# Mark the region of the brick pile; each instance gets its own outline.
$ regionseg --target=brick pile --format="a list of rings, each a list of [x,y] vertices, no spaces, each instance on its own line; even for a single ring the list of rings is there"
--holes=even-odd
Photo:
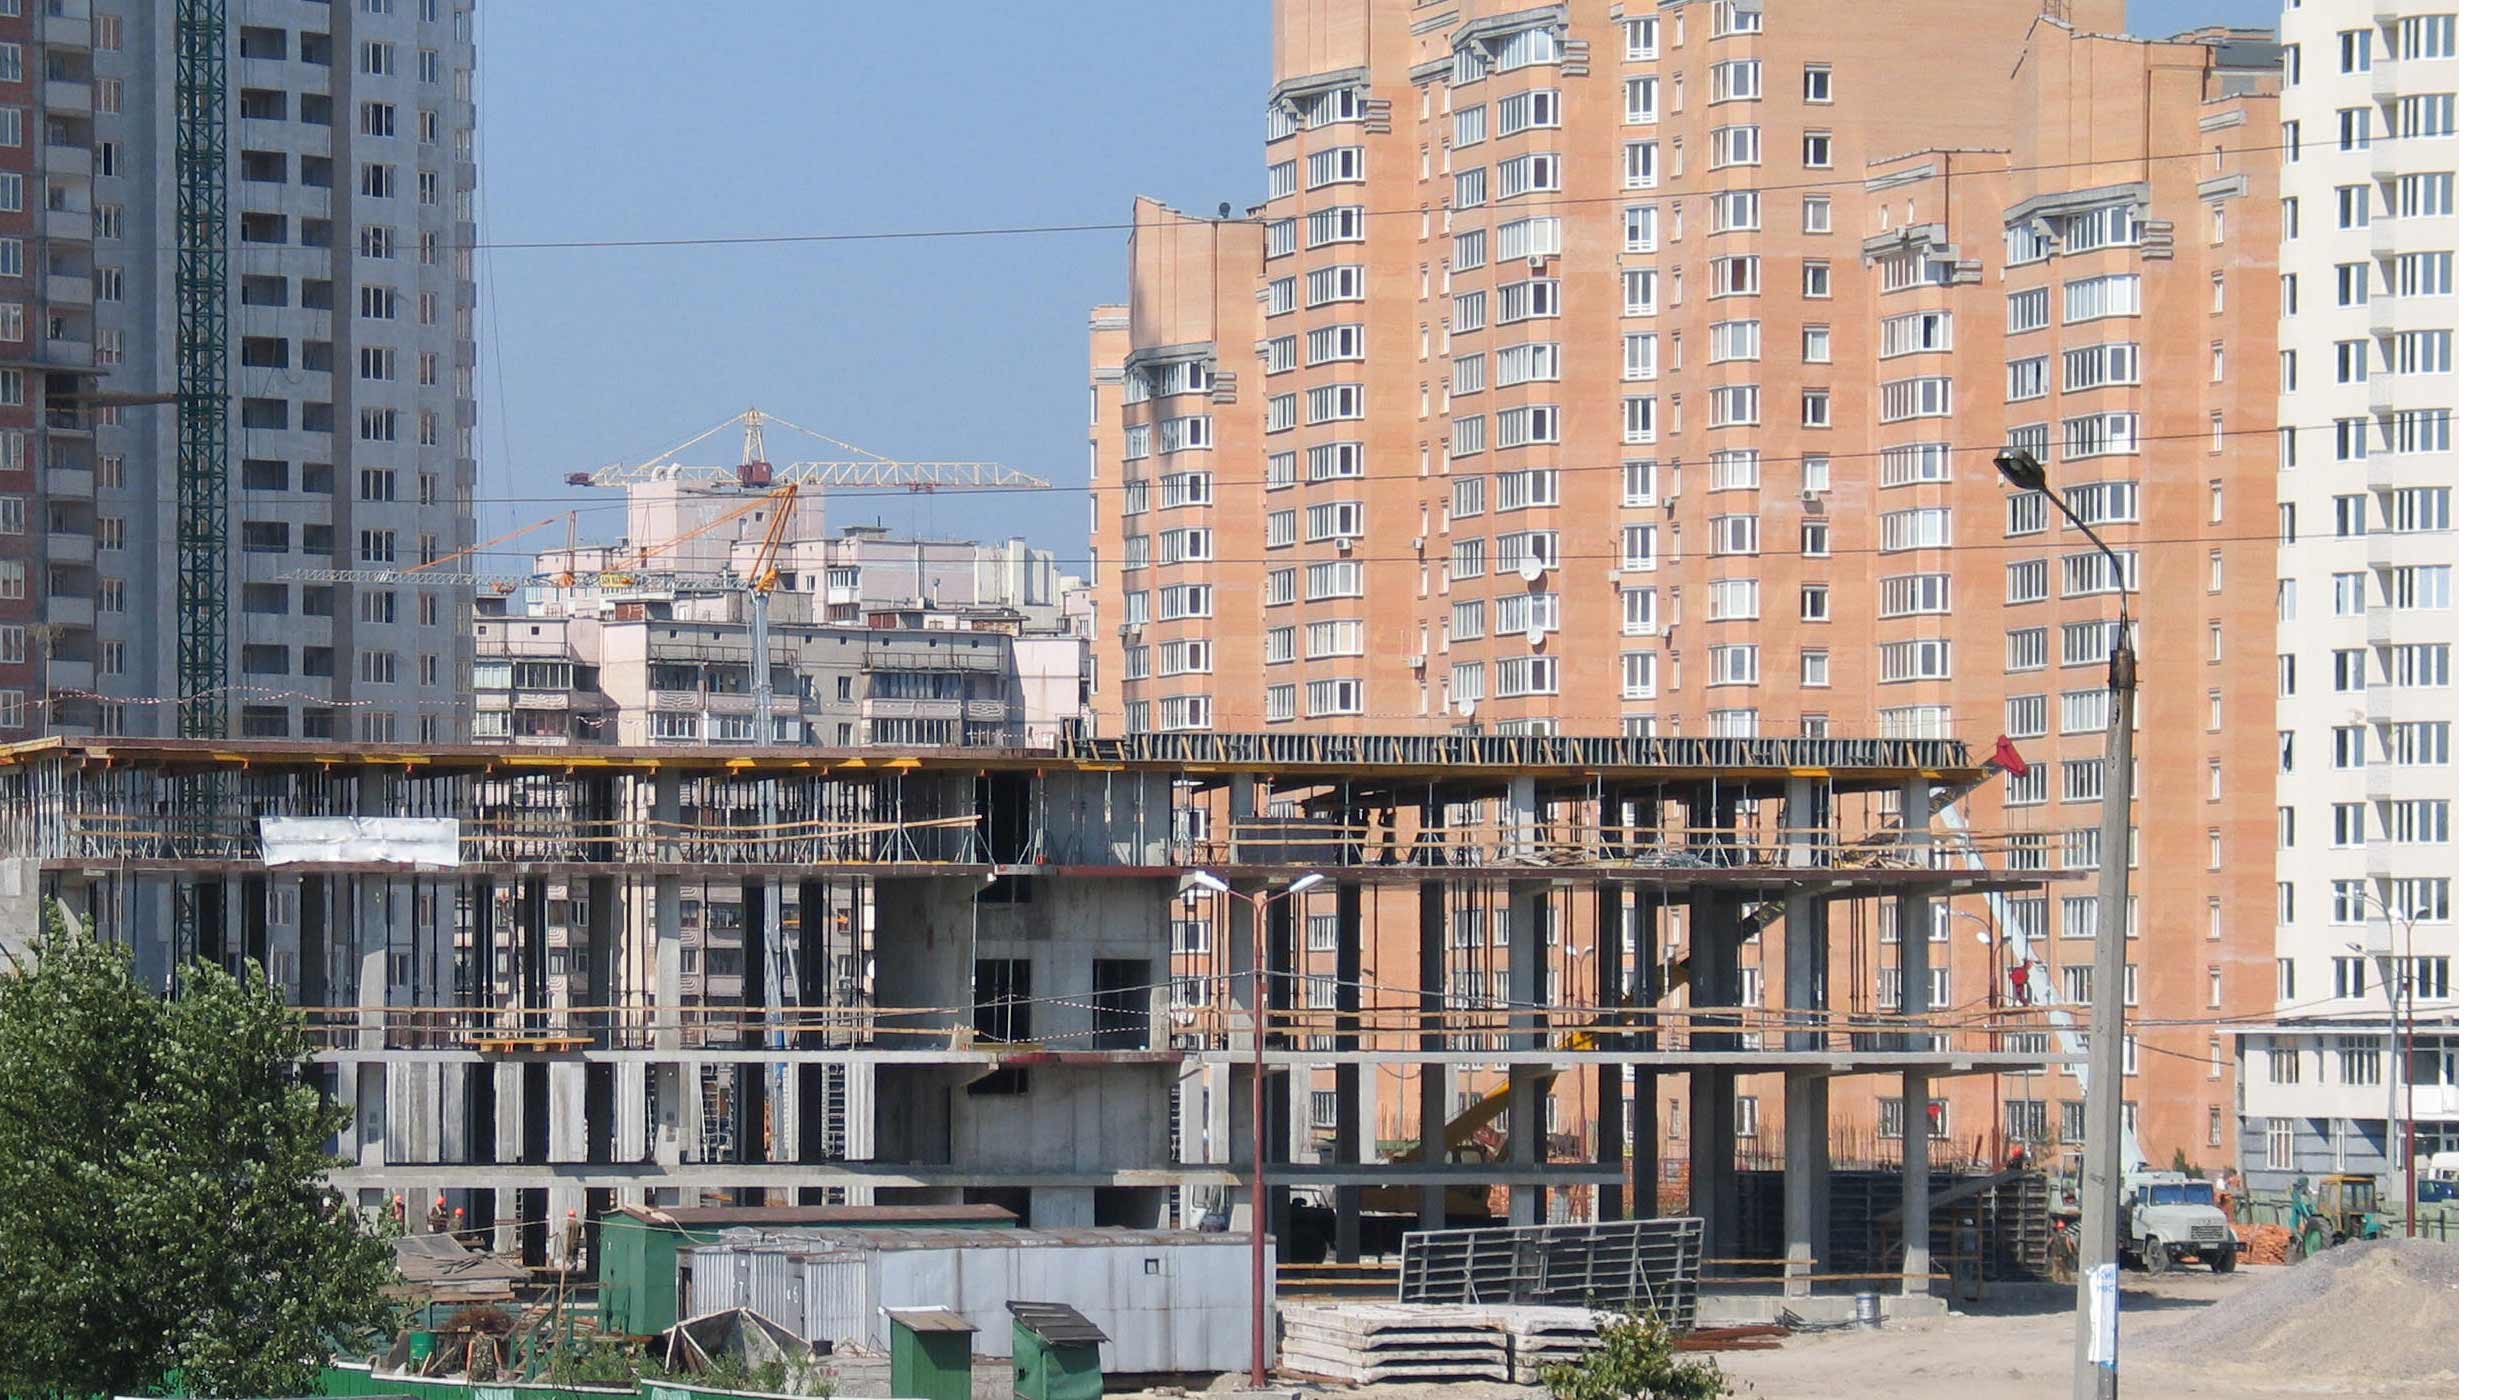
[[[2241,1244],[2243,1262],[2255,1264],[2283,1264],[2288,1262],[2293,1238],[2292,1233],[2287,1227],[2271,1224],[2236,1223],[2233,1228]]]

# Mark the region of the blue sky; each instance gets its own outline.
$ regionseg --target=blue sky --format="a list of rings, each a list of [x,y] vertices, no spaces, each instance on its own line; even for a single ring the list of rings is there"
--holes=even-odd
[[[1078,5],[878,5],[859,0],[739,0],[689,24],[683,0],[534,0],[488,5],[478,22],[482,240],[485,244],[1119,223],[1139,192],[1197,211],[1257,197],[1268,61],[1266,0],[1082,0]],[[1073,487],[1083,484],[1085,308],[1123,295],[1124,235],[1108,232],[784,245],[491,250],[481,253],[481,535],[578,505],[585,540],[622,529],[615,493],[563,487],[565,473],[649,456],[750,403],[893,457],[999,460]],[[1011,496],[855,497],[831,506],[833,522],[879,519],[901,528],[1027,537],[1075,562],[1084,550],[1084,497],[1070,491]],[[2209,21],[2271,25],[2281,0],[2130,0],[2137,30],[2163,34]]]

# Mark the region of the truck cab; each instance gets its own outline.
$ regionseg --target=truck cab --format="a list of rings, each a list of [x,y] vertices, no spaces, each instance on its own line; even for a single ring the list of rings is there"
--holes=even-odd
[[[2213,1182],[2174,1171],[2145,1171],[2126,1174],[2123,1186],[2121,1256],[2134,1255],[2148,1272],[2164,1272],[2193,1258],[2206,1263],[2218,1274],[2235,1269],[2240,1245],[2227,1217],[2217,1205]]]

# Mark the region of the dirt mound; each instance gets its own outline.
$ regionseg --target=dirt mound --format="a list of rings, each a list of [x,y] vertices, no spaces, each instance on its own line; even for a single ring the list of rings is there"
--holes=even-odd
[[[2244,1289],[2176,1323],[2146,1327],[2132,1350],[2146,1358],[2181,1364],[2241,1364],[2280,1368],[2290,1360],[2302,1381],[2313,1384],[2382,1381],[2394,1375],[2413,1379],[2457,1373],[2459,1338],[2458,1262],[2456,1245],[2441,1242],[2388,1240],[2350,1243],[2263,1277],[2250,1276]]]
[[[2282,1225],[2237,1223],[2233,1227],[2243,1251],[2242,1263],[2277,1265],[2288,1262],[2293,1237],[2289,1229]]]

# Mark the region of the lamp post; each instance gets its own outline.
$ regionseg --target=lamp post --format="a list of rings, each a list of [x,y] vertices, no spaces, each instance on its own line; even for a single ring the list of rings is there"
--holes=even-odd
[[[2137,663],[2127,604],[2130,581],[2128,565],[2050,488],[2044,467],[2029,451],[2007,447],[1993,459],[2001,475],[2014,489],[2039,492],[2108,559],[2119,598],[2119,626],[2110,648],[2108,679],[2112,711],[2106,748],[2100,859],[2100,914],[2096,932],[2083,1161],[2073,1389],[2076,1400],[2114,1400],[2118,1393],[2118,1296],[2116,1284],[2119,1192],[2126,1163],[2122,1161],[2125,937],[2133,779],[2133,740]]]
[[[2374,905],[2383,919],[2403,925],[2405,938],[2401,964],[2391,937],[2383,979],[2389,1006],[2389,1042],[2391,1055],[2387,1139],[2389,1153],[2397,1152],[2401,1141],[2407,1238],[2415,1231],[2417,1191],[2414,1143],[2414,1115],[2410,1100],[2413,1039],[2414,961],[2414,931],[2416,920],[2430,913],[2426,908],[2403,913],[2391,907],[2383,897],[2365,891],[2362,896],[2365,905]],[[2402,1105],[2402,1138],[2398,1137],[2400,1094]]]
[[[1260,890],[1246,894],[1233,890],[1225,880],[1204,869],[1192,869],[1183,877],[1182,894],[1202,890],[1246,901],[1253,911],[1251,1139],[1251,1387],[1259,1390],[1267,1386],[1267,1269],[1264,1254],[1267,1238],[1267,1194],[1264,1170],[1266,1150],[1266,1107],[1265,1046],[1268,994],[1265,911],[1273,897],[1297,895],[1324,881],[1319,872],[1304,873],[1278,891]]]

